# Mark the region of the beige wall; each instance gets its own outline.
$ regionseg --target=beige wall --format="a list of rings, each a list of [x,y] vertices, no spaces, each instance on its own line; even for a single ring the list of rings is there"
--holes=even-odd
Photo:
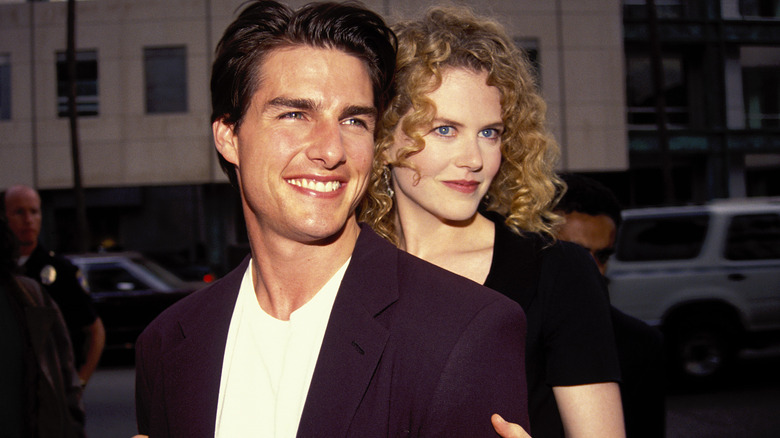
[[[208,78],[213,47],[242,0],[103,0],[78,2],[77,47],[98,50],[99,116],[80,118],[83,182],[88,187],[202,183],[225,180],[219,170],[212,147],[209,120]],[[616,0],[507,0],[473,1],[478,11],[498,17],[513,37],[531,37],[539,40],[543,93],[549,104],[551,127],[564,148],[561,169],[583,171],[624,170],[627,166],[627,154],[620,2]],[[65,49],[65,2],[39,3],[0,4],[0,54],[10,55],[12,81],[12,120],[0,122],[0,189],[21,182],[44,188],[64,188],[72,185],[68,119],[56,117],[55,53]],[[187,46],[188,113],[147,115],[144,108],[143,47],[183,45]],[[433,1],[376,0],[363,2],[392,20],[413,17]],[[307,1],[290,1],[297,6]]]

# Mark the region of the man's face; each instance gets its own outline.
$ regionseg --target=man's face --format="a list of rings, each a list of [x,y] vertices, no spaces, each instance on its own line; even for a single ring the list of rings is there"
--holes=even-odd
[[[24,187],[16,187],[11,189],[6,193],[5,202],[6,214],[9,226],[20,243],[23,255],[25,252],[25,247],[35,247],[41,228],[41,206],[40,198],[34,190]]]
[[[373,156],[374,130],[377,117],[368,70],[361,60],[338,50],[296,46],[272,51],[260,68],[260,85],[237,132],[218,120],[213,126],[217,148],[227,161],[236,166],[249,235],[278,236],[299,242],[321,242],[336,235],[346,226],[357,227],[354,211],[366,189]]]
[[[567,214],[563,214],[566,222],[560,227],[558,237],[562,240],[576,243],[586,248],[592,255],[602,275],[606,272],[608,256],[613,252],[616,235],[616,226],[613,220],[607,215],[598,215],[594,216],[578,212],[574,212]]]

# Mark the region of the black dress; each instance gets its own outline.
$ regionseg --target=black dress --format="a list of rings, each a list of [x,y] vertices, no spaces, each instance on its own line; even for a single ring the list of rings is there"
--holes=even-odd
[[[561,241],[551,243],[539,234],[526,233],[521,237],[503,225],[503,219],[489,214],[496,224],[495,242],[492,263],[485,285],[504,294],[519,303],[527,316],[526,363],[529,400],[530,434],[536,438],[564,437],[564,430],[552,390],[552,386],[566,386],[619,381],[620,373],[607,291],[596,266],[586,251],[577,245]]]

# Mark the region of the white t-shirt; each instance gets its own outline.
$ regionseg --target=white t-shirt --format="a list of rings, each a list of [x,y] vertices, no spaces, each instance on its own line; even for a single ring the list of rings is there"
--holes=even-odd
[[[292,313],[289,321],[282,321],[274,318],[263,311],[257,300],[253,282],[251,261],[243,277],[234,311],[231,319],[223,362],[215,434],[216,438],[269,437],[280,438],[295,437],[333,304],[348,264],[349,259],[311,300]]]

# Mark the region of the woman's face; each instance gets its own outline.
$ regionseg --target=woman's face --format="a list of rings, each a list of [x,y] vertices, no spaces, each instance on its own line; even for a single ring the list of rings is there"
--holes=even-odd
[[[441,87],[427,95],[435,104],[436,115],[431,126],[425,127],[424,137],[425,145],[423,149],[407,159],[415,168],[394,166],[392,171],[395,200],[399,213],[404,220],[427,220],[434,218],[446,222],[460,222],[472,218],[498,170],[501,162],[501,137],[504,127],[501,116],[500,92],[497,87],[486,85],[487,73],[456,68],[444,71]],[[411,144],[412,140],[403,133],[399,124],[395,132],[395,143],[389,148],[389,157],[394,160],[397,152],[401,147]]]

